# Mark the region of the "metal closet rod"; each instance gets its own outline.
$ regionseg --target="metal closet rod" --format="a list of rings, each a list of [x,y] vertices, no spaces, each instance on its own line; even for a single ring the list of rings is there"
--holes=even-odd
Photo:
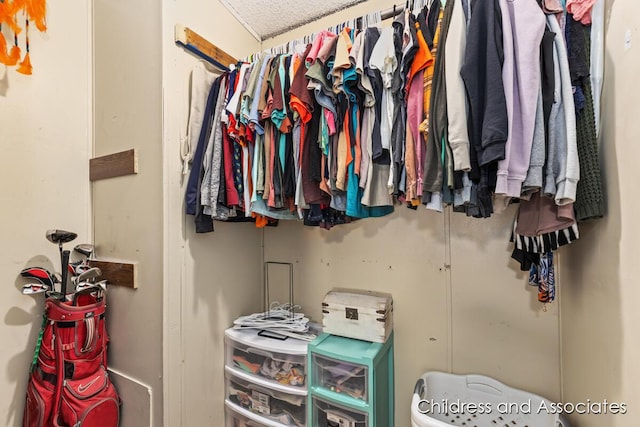
[[[380,11],[380,18],[382,21],[387,19],[392,18],[404,11],[406,7],[405,4],[398,4],[387,9]],[[273,51],[283,47],[288,45],[292,42],[288,42],[281,45],[272,47],[271,49],[265,49],[264,51],[270,50]],[[253,55],[244,58],[245,61],[250,60],[247,58],[253,57]],[[362,19],[366,15],[364,15],[354,20]],[[310,36],[306,36],[302,38],[310,37]]]
[[[384,20],[395,17],[398,14],[404,11],[405,7],[405,5],[401,4],[389,8],[385,10],[381,11],[381,19]]]

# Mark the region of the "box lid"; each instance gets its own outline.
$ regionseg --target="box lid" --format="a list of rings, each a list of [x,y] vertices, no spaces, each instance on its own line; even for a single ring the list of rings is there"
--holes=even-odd
[[[364,312],[383,314],[392,309],[392,297],[390,293],[355,289],[339,288],[334,288],[326,294],[323,303],[323,307],[354,307],[359,309]]]
[[[235,341],[252,347],[274,352],[283,353],[293,355],[306,355],[308,341],[299,340],[294,338],[288,338],[284,340],[279,340],[258,335],[261,330],[253,329],[244,329],[230,328],[225,331],[225,335],[229,338]]]

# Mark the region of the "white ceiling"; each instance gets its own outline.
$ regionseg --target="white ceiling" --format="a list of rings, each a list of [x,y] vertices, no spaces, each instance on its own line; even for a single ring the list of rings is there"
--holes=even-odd
[[[365,1],[367,0],[220,0],[223,5],[260,41],[282,34],[292,29],[322,17]]]

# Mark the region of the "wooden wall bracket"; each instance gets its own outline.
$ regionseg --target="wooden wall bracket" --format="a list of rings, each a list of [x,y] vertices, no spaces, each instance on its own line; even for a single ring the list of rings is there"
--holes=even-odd
[[[237,59],[224,51],[191,29],[176,23],[175,28],[175,42],[199,57],[206,60],[222,71],[228,70],[230,65],[238,63]]]
[[[129,150],[90,159],[90,181],[94,181],[109,178],[134,174],[138,174],[138,161],[137,152],[134,148]]]
[[[133,262],[121,261],[99,260],[90,260],[89,262],[91,266],[100,268],[102,274],[98,280],[107,280],[107,286],[120,286],[135,289],[137,288],[137,263]]]

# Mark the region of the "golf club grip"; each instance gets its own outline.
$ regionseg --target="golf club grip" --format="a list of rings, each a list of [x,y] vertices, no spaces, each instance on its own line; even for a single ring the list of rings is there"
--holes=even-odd
[[[61,286],[62,300],[64,301],[66,297],[66,292],[68,272],[68,267],[70,252],[69,250],[63,250],[62,253],[62,267],[61,278],[62,282]]]

